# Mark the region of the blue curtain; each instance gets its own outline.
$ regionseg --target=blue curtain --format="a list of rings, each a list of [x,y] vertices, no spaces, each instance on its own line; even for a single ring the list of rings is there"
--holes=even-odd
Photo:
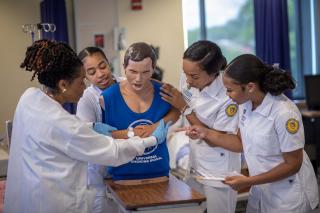
[[[280,67],[290,72],[291,69],[290,62],[289,33],[287,5],[287,0],[254,0],[255,31],[256,47],[256,55],[268,64],[279,63]],[[292,96],[290,92],[286,92],[287,96],[291,97]]]
[[[41,22],[44,23],[52,23],[56,25],[56,31],[54,32],[46,32],[42,31],[42,38],[50,39],[52,40],[61,41],[67,43],[69,42],[68,36],[67,17],[66,11],[65,0],[44,0],[40,3],[41,13]],[[76,104],[67,103],[65,105],[64,103],[64,108],[68,111],[73,114],[76,112]]]
[[[51,39],[68,43],[69,42],[68,37],[68,33],[67,20],[66,11],[65,0],[44,0],[40,3],[41,11],[41,22],[44,23],[54,23],[56,26],[56,30],[54,33],[48,32],[43,32],[42,34],[43,38]]]

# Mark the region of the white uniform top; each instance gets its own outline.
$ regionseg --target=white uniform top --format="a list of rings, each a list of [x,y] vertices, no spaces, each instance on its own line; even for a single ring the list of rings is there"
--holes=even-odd
[[[76,114],[82,121],[91,122],[102,122],[102,110],[99,103],[99,99],[102,92],[102,90],[97,87],[93,85],[86,88],[83,95],[80,99],[77,105],[77,109]],[[98,190],[97,193],[98,196],[105,196],[105,185],[103,181],[105,176],[106,170],[105,166],[94,164],[88,163],[88,185],[93,186],[97,188],[101,188],[101,190]],[[126,78],[120,77],[115,80],[119,82]]]
[[[93,85],[90,85],[90,86],[86,88],[84,92],[77,105],[77,109],[76,113],[79,118],[84,121],[93,122],[102,122],[102,111],[99,102],[99,98],[102,92],[102,90],[97,87]]]
[[[77,105],[77,109],[76,114],[82,121],[91,122],[102,122],[102,110],[99,103],[99,98],[102,91],[97,87],[92,85],[85,89],[83,96],[80,99]],[[105,190],[106,187],[104,183],[104,177],[106,174],[106,167],[101,165],[96,164],[88,163],[88,185],[93,187],[97,189],[96,196],[105,196],[106,191]]]
[[[102,92],[102,90],[97,87],[93,85],[90,85],[90,86],[86,88],[83,95],[80,99],[77,105],[77,115],[81,120],[91,122],[101,122],[102,120],[102,111],[99,102],[99,98]],[[124,77],[116,77],[115,81],[119,82],[125,79]]]
[[[88,162],[104,165],[109,165],[116,166],[130,161],[137,155],[143,154],[147,141],[143,142],[141,139],[137,138],[130,140],[115,141],[109,137],[98,134],[87,126],[89,125],[81,121],[75,116],[70,114],[64,110],[62,106],[37,88],[28,88],[21,97],[17,106],[13,122],[12,141],[10,150],[8,170],[5,193],[4,212],[12,213],[19,212],[30,212],[34,213],[47,212],[88,212],[91,210],[95,194],[87,189],[87,172]]]
[[[199,120],[210,128],[211,128],[221,131],[236,133],[238,126],[238,112],[237,114],[238,107],[226,94],[226,90],[222,81],[222,72],[211,84],[200,91],[195,88],[188,89],[185,75],[183,74],[180,88],[186,100],[191,108],[193,108]],[[239,153],[232,152],[220,147],[212,147],[202,140],[197,142],[191,142],[190,145],[191,149],[190,158],[191,167],[197,171],[210,175],[224,175],[228,172],[236,171],[240,173],[241,165],[241,154]],[[228,186],[218,181],[211,182],[210,185],[218,187],[228,187]]]
[[[284,161],[281,153],[290,152],[304,147],[304,133],[301,115],[295,104],[284,95],[274,96],[268,93],[261,104],[253,112],[251,101],[246,102],[239,107],[240,118],[239,122],[239,126],[241,134],[244,152],[250,175],[252,176],[267,172]],[[304,152],[302,165],[300,171],[296,174],[282,180],[267,184],[260,185],[252,187],[263,187],[262,193],[256,199],[260,199],[267,205],[269,209],[288,209],[301,204],[301,196],[306,194],[312,208],[316,206],[319,200],[317,183],[313,169],[307,154]]]

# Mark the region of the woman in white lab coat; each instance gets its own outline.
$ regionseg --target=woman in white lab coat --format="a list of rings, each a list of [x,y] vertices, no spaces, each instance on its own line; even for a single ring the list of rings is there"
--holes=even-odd
[[[85,88],[84,80],[85,74],[82,63],[71,48],[66,44],[60,42],[45,40],[39,40],[27,49],[25,58],[20,67],[33,72],[32,80],[36,76],[44,89],[32,88],[27,89],[21,97],[17,106],[14,117],[5,195],[4,211],[9,213],[22,212],[90,212],[95,194],[87,188],[87,172],[88,162],[104,165],[119,165],[132,160],[135,156],[143,153],[145,148],[164,141],[167,126],[159,126],[151,137],[143,139],[137,138],[115,142],[112,138],[98,134],[92,129],[92,124],[82,122],[75,116],[70,114],[62,108],[62,104],[66,102],[76,103],[82,95]],[[107,133],[111,128],[98,122],[95,127],[95,131]]]
[[[199,41],[192,44],[185,52],[183,58],[183,74],[180,86],[180,92],[168,84],[163,86],[161,96],[168,102],[181,111],[182,115],[186,116],[187,120],[192,124],[198,124],[221,131],[231,133],[236,133],[238,122],[238,113],[237,115],[238,106],[226,95],[226,91],[222,81],[223,74],[220,72],[226,67],[226,60],[218,46],[214,43],[210,41]],[[234,171],[240,173],[240,154],[227,150],[222,147],[214,146],[205,141],[190,141],[190,162],[191,170],[198,176],[223,176]],[[208,213],[212,213],[216,212],[223,213],[232,213],[235,211],[237,199],[237,192],[227,185],[224,184],[220,181],[208,181],[196,179],[191,176],[187,181],[188,184],[206,194],[206,207]]]
[[[281,92],[295,87],[292,77],[286,72],[276,67],[266,65],[254,55],[246,54],[236,58],[227,66],[223,80],[229,96],[240,105],[239,110],[240,116],[238,136],[233,136],[221,133],[198,126],[190,127],[187,133],[191,138],[203,138],[218,146],[223,146],[227,149],[243,149],[250,175],[249,177],[243,176],[232,176],[226,178],[225,183],[237,190],[247,187],[251,187],[248,201],[247,212],[280,213],[284,212],[297,213],[303,213],[315,208],[319,202],[318,187],[313,168],[307,155],[303,149],[304,145],[304,133],[301,115],[295,104]]]

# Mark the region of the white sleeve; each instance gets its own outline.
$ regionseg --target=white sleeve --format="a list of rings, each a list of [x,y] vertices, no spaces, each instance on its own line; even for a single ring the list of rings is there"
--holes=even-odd
[[[233,133],[236,133],[238,128],[239,117],[238,112],[238,106],[229,99],[223,104],[217,113],[216,118],[214,121],[213,125],[211,126],[212,128],[217,130],[222,131]]]
[[[84,97],[81,97],[77,105],[77,109],[76,114],[81,120],[89,122],[96,122],[99,120],[96,115],[97,113],[97,104],[99,103],[95,103],[93,94],[86,92],[85,92],[83,96]],[[89,96],[92,95],[92,97]]]
[[[305,140],[304,137],[304,130],[301,115],[297,112],[290,110],[291,111],[287,111],[276,118],[275,123],[275,128],[279,139],[281,152],[290,152],[304,147]]]
[[[92,163],[103,165],[114,166],[118,166],[122,164],[126,163],[133,159],[135,156],[143,154],[145,148],[150,146],[155,145],[156,141],[155,142],[154,137],[150,137],[148,142],[148,139],[143,139],[136,137],[131,139],[125,140],[114,140],[113,138],[99,134],[90,128],[84,123],[76,129],[71,129],[73,135],[67,143],[66,146],[66,154],[75,159]]]

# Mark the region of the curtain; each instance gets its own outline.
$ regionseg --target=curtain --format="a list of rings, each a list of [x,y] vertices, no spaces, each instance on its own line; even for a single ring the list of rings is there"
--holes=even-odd
[[[41,22],[44,23],[52,23],[56,25],[56,29],[55,32],[46,32],[42,31],[42,38],[44,38],[52,40],[61,41],[67,43],[69,42],[68,37],[67,16],[66,11],[65,0],[43,0],[40,4]],[[73,114],[75,114],[76,110],[76,104],[67,103],[65,105],[64,103],[64,108],[69,112]]]
[[[40,3],[41,13],[41,22],[44,23],[52,23],[56,25],[56,30],[54,33],[50,32],[46,32],[42,31],[42,37],[44,38],[51,39],[68,43],[68,35],[67,18],[66,11],[65,0],[44,0]]]
[[[269,64],[279,63],[280,68],[290,72],[291,68],[290,63],[289,33],[289,28],[287,6],[287,0],[254,0],[255,31],[256,47],[256,55],[264,61]],[[286,95],[291,98],[291,92],[286,92]]]

